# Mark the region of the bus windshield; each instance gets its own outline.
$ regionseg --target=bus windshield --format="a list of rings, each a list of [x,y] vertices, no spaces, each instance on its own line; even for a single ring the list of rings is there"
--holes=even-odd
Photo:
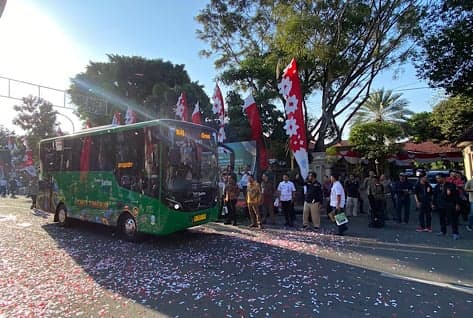
[[[215,205],[215,193],[217,190],[218,175],[217,162],[217,150],[215,133],[210,130],[184,125],[177,125],[169,126],[163,125],[160,129],[160,138],[162,147],[162,151],[163,187],[165,197],[169,200],[178,204],[185,210],[193,210]]]

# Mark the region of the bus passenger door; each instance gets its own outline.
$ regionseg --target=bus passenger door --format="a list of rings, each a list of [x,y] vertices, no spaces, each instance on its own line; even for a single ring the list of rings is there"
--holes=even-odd
[[[53,178],[49,177],[46,179],[40,180],[38,181],[39,191],[37,197],[37,204],[36,202],[37,208],[38,208],[43,211],[54,213],[54,207],[52,207],[52,196],[53,198],[52,191],[53,188],[52,183],[52,179]]]

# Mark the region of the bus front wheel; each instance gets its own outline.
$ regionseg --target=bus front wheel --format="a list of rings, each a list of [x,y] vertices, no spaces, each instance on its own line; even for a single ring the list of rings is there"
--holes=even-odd
[[[136,221],[129,213],[125,213],[120,217],[118,225],[120,235],[126,240],[129,241],[136,241],[138,237],[138,234]]]
[[[67,215],[67,211],[64,205],[60,205],[62,206],[59,206],[57,211],[56,214],[57,220],[60,226],[65,227],[69,225],[69,220]]]

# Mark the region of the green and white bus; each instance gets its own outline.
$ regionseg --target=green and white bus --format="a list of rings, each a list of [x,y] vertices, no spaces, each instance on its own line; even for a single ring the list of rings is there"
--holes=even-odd
[[[135,240],[139,233],[164,235],[218,219],[217,201],[218,195],[217,138],[216,131],[211,128],[186,122],[166,119],[143,122],[129,125],[107,126],[86,129],[74,134],[45,139],[40,142],[40,189],[37,200],[37,207],[42,210],[54,213],[54,220],[63,226],[68,225],[70,218],[113,226],[128,240]]]

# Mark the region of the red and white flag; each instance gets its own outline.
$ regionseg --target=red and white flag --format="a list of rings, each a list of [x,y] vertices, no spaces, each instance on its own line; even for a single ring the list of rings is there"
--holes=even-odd
[[[188,107],[185,94],[186,93],[182,92],[178,99],[176,106],[175,112],[177,117],[184,121],[188,121]]]
[[[129,107],[128,106],[125,116],[125,125],[132,124],[137,122],[136,113]]]
[[[200,110],[199,103],[198,101],[195,105],[192,115],[192,123],[199,124],[201,124],[201,115]]]
[[[18,170],[21,171],[25,171],[32,176],[36,176],[36,167],[34,166],[33,155],[33,151],[29,146],[27,139],[24,136],[22,140],[25,148],[25,154],[23,158],[23,162],[19,165]]]
[[[256,141],[258,150],[259,160],[259,164],[261,169],[265,169],[268,167],[267,154],[264,144],[262,135],[263,131],[260,116],[257,107],[257,105],[251,93],[245,100],[244,103],[243,108],[247,115],[249,122],[251,130],[251,138]]]
[[[113,126],[120,125],[121,125],[121,114],[119,112],[115,112],[112,119],[112,124]]]
[[[285,108],[286,118],[285,127],[286,133],[290,138],[289,146],[300,168],[301,175],[304,179],[308,176],[309,166],[306,135],[304,117],[302,107],[302,95],[295,58],[294,60],[293,58],[289,65],[285,68],[281,82],[278,84],[279,92],[286,100]]]
[[[213,105],[212,110],[215,115],[217,115],[219,122],[218,138],[218,142],[222,142],[226,139],[224,127],[225,112],[224,111],[224,103],[223,96],[219,87],[217,83],[216,85],[212,99],[213,101]]]

